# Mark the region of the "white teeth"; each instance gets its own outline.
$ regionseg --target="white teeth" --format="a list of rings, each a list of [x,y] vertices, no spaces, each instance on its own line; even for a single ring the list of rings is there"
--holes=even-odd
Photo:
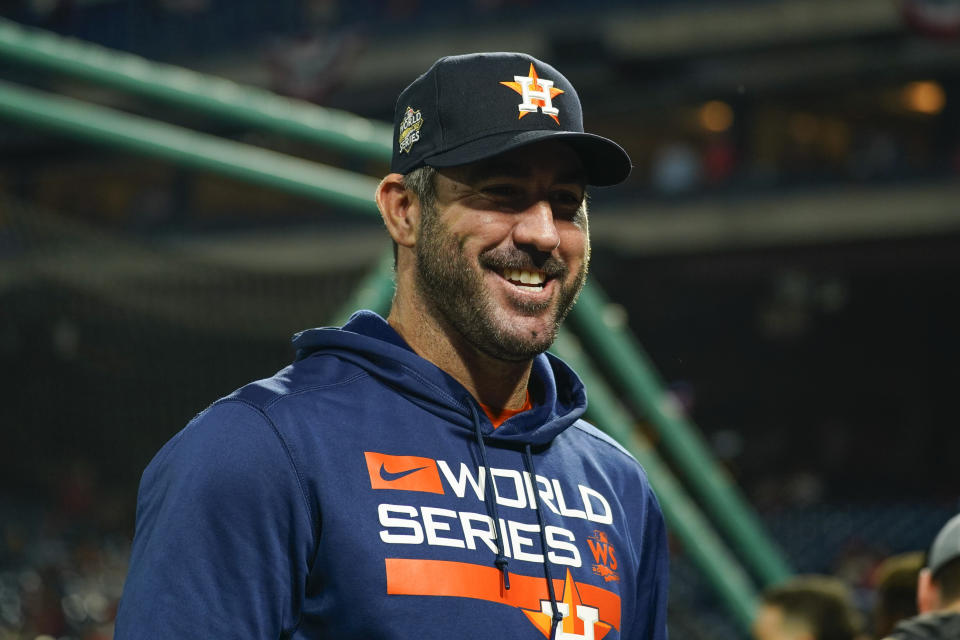
[[[534,271],[511,269],[505,269],[503,275],[506,279],[516,283],[517,282],[524,284],[537,286],[543,284],[546,280],[545,275],[538,271]]]

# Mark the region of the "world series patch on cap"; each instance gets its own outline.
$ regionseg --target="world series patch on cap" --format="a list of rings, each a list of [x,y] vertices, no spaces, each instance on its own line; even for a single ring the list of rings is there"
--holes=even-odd
[[[613,141],[601,136],[584,132],[580,100],[572,84],[553,67],[526,54],[497,52],[444,57],[436,62],[401,93],[395,106],[393,152],[391,171],[404,174],[425,165],[441,168],[471,163],[526,145],[546,140],[559,140],[569,145],[580,157],[586,170],[588,184],[602,186],[620,183],[630,174],[631,161],[625,150]]]

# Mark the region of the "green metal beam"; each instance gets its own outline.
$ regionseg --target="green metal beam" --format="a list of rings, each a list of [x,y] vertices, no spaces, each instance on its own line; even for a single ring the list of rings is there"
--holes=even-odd
[[[641,410],[656,430],[664,446],[718,525],[733,543],[734,547],[765,584],[777,583],[793,573],[783,554],[766,535],[755,513],[741,496],[729,475],[716,464],[702,437],[693,425],[675,410],[664,390],[663,384],[642,348],[624,325],[604,320],[609,301],[599,287],[588,283],[584,288],[570,318],[578,333],[595,356],[609,365],[622,385],[627,398]]]
[[[754,617],[757,597],[756,592],[743,568],[736,560],[649,442],[634,426],[631,417],[587,357],[574,336],[566,330],[562,330],[551,350],[569,363],[582,379],[589,392],[588,414],[591,421],[625,447],[642,465],[661,503],[665,517],[672,532],[681,540],[684,550],[703,573],[718,595],[744,631],[748,631]]]
[[[342,111],[320,107],[305,101],[286,98],[262,89],[241,85],[229,80],[147,60],[138,56],[23,26],[0,17],[0,57],[21,65],[45,69],[209,114],[215,117],[274,131],[363,157],[386,161],[390,160],[392,134],[390,125],[373,121]]]
[[[107,145],[140,154],[166,159],[179,165],[211,172],[316,199],[357,212],[377,214],[373,197],[378,181],[372,178],[253,146],[231,141],[65,97],[53,95],[0,81],[0,117],[42,128],[93,143]]]

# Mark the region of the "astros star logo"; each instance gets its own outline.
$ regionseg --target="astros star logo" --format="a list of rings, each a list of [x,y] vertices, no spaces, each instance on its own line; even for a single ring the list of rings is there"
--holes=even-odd
[[[556,604],[563,617],[557,629],[555,640],[601,640],[612,627],[607,623],[599,621],[599,609],[583,604],[576,584],[572,578],[571,571],[567,569],[562,600]],[[522,610],[528,619],[548,638],[550,637],[552,614],[551,604],[549,600],[541,600],[541,611]]]
[[[539,78],[533,64],[531,62],[528,76],[514,76],[514,81],[503,81],[499,83],[519,93],[522,97],[522,101],[518,106],[520,112],[517,119],[521,119],[525,116],[538,110],[552,118],[559,124],[559,109],[553,106],[552,99],[565,92],[555,87],[553,81]]]

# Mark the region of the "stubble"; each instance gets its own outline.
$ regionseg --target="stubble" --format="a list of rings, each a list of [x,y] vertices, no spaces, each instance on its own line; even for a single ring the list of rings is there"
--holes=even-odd
[[[567,284],[569,269],[562,261],[546,253],[517,249],[492,249],[480,254],[478,261],[481,266],[501,272],[505,269],[539,269],[555,280],[560,289],[558,303],[546,331],[524,335],[497,321],[494,303],[485,290],[482,273],[476,271],[465,254],[459,240],[444,225],[435,206],[424,206],[421,215],[421,226],[417,248],[416,284],[427,304],[470,344],[484,354],[500,360],[515,362],[528,360],[547,350],[556,338],[560,325],[575,303],[586,277],[589,254],[588,246],[582,267],[573,280]],[[538,315],[554,304],[553,300],[543,301],[521,301],[514,303],[514,310],[526,315]]]

